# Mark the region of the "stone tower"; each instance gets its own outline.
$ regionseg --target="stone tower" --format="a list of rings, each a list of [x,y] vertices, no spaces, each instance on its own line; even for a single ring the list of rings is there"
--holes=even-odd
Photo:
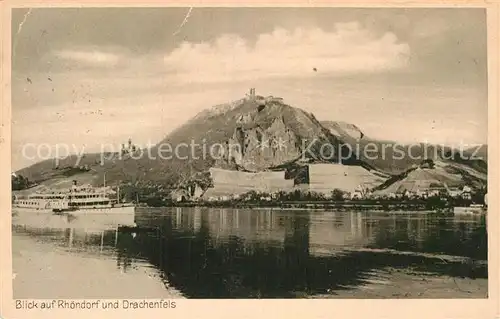
[[[250,100],[255,100],[255,88],[251,88],[250,91],[250,95],[249,93]]]

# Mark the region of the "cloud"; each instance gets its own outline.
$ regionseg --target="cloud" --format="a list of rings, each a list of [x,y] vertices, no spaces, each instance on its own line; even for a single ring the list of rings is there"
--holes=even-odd
[[[117,64],[120,60],[120,56],[116,54],[110,53],[94,50],[62,50],[54,52],[55,56],[67,60],[94,65],[107,66],[113,66]]]
[[[223,35],[208,43],[195,43],[185,42],[164,57],[164,62],[168,69],[174,71],[176,79],[185,82],[201,82],[247,80],[258,79],[264,77],[303,77],[321,74],[336,75],[346,75],[356,73],[375,73],[407,67],[410,51],[409,44],[399,42],[395,34],[389,32],[379,35],[373,33],[356,22],[352,23],[337,23],[333,31],[329,32],[318,28],[297,28],[292,31],[279,28],[270,33],[260,34],[253,45],[237,35]]]

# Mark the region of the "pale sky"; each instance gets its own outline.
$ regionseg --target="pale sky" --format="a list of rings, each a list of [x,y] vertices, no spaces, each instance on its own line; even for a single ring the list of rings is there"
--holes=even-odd
[[[156,142],[203,109],[243,97],[250,87],[256,87],[256,94],[282,96],[288,104],[314,113],[319,120],[345,121],[355,124],[370,137],[404,142],[425,141],[435,143],[487,143],[487,85],[486,12],[482,9],[356,9],[334,8],[195,8],[189,12],[189,8],[143,8],[14,9],[12,22],[13,56],[12,77],[13,169],[21,168],[38,160],[23,158],[21,149],[26,143],[55,145],[59,143],[98,152],[100,143],[120,144],[130,137],[141,146]]]

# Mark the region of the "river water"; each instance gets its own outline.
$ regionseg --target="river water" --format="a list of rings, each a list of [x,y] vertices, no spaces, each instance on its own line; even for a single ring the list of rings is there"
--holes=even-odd
[[[115,229],[83,229],[76,227],[71,229],[39,228],[28,225],[13,225],[13,246],[14,298],[158,298],[165,297],[210,298],[260,298],[349,297],[353,298],[430,297],[487,297],[487,239],[485,218],[469,216],[459,217],[439,217],[426,213],[327,212],[299,210],[184,208],[165,208],[161,209],[140,209],[137,215],[137,224],[146,230],[137,233],[119,232]]]

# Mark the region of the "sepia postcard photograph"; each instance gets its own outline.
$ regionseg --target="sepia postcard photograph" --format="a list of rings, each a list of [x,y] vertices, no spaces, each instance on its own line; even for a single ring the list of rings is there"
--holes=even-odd
[[[498,315],[498,112],[498,4],[432,6],[382,3],[375,5],[217,5],[117,4],[26,3],[19,5],[2,3],[2,149],[1,316],[7,319],[43,316],[49,318],[63,310],[64,316],[113,316],[113,310],[141,317],[141,311],[153,311],[157,315],[200,318],[211,308],[225,314],[217,318],[354,316],[365,310],[363,317],[388,316],[396,310],[401,317],[423,317],[422,311],[460,315],[464,318],[493,318]],[[188,299],[211,301],[197,309]],[[312,303],[297,304],[296,298]]]

